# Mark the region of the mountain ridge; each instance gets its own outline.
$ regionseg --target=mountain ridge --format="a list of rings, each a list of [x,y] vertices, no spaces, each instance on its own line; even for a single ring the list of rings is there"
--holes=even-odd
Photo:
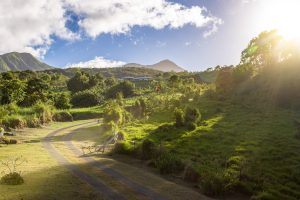
[[[2,55],[0,55],[0,72],[11,71],[23,71],[28,70],[37,71],[41,71],[49,69],[50,69],[54,68],[40,61],[32,55],[29,53],[10,52]]]
[[[173,72],[171,71],[177,72],[181,72],[186,70],[176,64],[173,61],[166,59],[152,65],[144,65],[136,63],[129,63],[123,66],[124,67],[135,67],[148,68],[160,71],[167,72]]]

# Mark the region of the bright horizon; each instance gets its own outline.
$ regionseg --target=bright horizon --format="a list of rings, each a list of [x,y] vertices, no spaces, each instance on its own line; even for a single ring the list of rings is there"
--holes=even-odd
[[[0,52],[2,54],[14,51],[21,52],[28,52],[40,58],[43,62],[56,67],[75,66],[79,63],[82,67],[92,64],[99,67],[116,66],[126,63],[153,64],[168,58],[189,71],[199,71],[219,65],[234,65],[239,63],[241,51],[247,46],[249,41],[263,31],[276,29],[287,39],[299,42],[300,32],[296,25],[300,15],[298,11],[300,2],[296,0],[246,0],[234,1],[216,0],[212,1],[202,0],[178,0],[174,1],[158,0],[146,2],[139,0],[130,1],[122,0],[107,1],[59,0],[54,0],[50,3],[45,0],[36,1],[32,0],[21,3],[16,0],[8,1],[0,1],[0,21],[2,25],[0,32],[1,39]]]

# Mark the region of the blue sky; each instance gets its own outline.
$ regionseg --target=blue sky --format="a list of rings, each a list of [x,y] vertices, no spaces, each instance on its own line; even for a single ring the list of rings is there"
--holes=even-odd
[[[225,65],[238,64],[241,52],[252,38],[262,31],[275,28],[270,20],[261,20],[272,7],[271,0],[174,0],[170,1],[164,0],[143,1],[139,0],[88,0],[54,0],[50,2],[46,0],[29,0],[21,4],[19,0],[0,1],[0,11],[10,11],[8,15],[0,14],[0,21],[3,26],[0,34],[3,38],[0,45],[0,53],[6,53],[10,51],[22,51],[29,52],[41,58],[45,62],[56,67],[75,66],[78,62],[82,66],[100,61],[103,66],[134,62],[144,64],[153,64],[164,59],[169,59],[188,70],[193,71],[198,71],[219,65]],[[279,2],[284,0],[273,0]]]

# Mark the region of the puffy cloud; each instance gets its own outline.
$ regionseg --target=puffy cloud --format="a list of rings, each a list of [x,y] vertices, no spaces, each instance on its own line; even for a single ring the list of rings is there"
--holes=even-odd
[[[119,61],[109,60],[102,57],[96,57],[92,60],[90,60],[85,62],[81,62],[74,64],[70,64],[65,67],[66,68],[72,68],[76,67],[83,68],[103,68],[118,67],[122,66],[126,64],[125,62]]]
[[[66,0],[68,7],[83,18],[79,22],[80,27],[85,30],[87,35],[94,38],[103,33],[118,34],[126,33],[130,31],[133,26],[146,26],[158,29],[162,29],[166,27],[173,28],[180,28],[188,24],[198,27],[210,26],[213,29],[205,33],[205,37],[216,31],[217,25],[221,24],[222,20],[208,14],[205,8],[197,6],[193,6],[189,8],[181,4],[169,2],[165,0],[153,0],[149,1],[141,0],[109,0],[111,1],[103,0]]]
[[[192,25],[196,27],[208,27],[208,29],[204,34],[205,37],[217,31],[218,25],[222,23],[221,20],[209,14],[206,9],[198,6],[187,7],[181,4],[172,2],[165,0],[152,0],[148,1],[142,0],[47,0],[0,0],[0,54],[13,51],[28,52],[40,57],[44,55],[53,43],[53,36],[66,40],[72,40],[79,39],[83,31],[86,36],[94,38],[104,33],[113,34],[127,34],[134,26],[144,26],[151,27],[155,29],[162,29],[166,27],[173,28],[180,28],[186,25]],[[68,19],[69,13],[75,13],[78,17],[79,21],[75,21],[79,26],[78,32],[74,33],[66,27]]]
[[[41,56],[45,54],[51,44],[52,44],[51,35],[55,35],[64,39],[74,39],[78,37],[77,35],[68,30],[65,26],[66,23],[65,10],[61,1],[59,0],[50,0],[52,1],[44,0],[0,0],[0,53],[4,53],[12,51],[27,52],[31,53],[36,56]]]

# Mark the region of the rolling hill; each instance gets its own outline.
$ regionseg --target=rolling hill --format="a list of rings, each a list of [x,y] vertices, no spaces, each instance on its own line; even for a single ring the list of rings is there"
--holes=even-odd
[[[11,71],[20,71],[29,70],[36,71],[40,71],[48,69],[52,69],[53,67],[41,62],[29,53],[22,53],[13,52],[1,55],[0,56],[0,72]]]
[[[168,60],[164,60],[152,65],[145,65],[134,63],[130,63],[123,66],[126,67],[135,67],[148,68],[160,71],[167,72],[181,72],[186,70],[181,67],[180,67],[172,61]]]

